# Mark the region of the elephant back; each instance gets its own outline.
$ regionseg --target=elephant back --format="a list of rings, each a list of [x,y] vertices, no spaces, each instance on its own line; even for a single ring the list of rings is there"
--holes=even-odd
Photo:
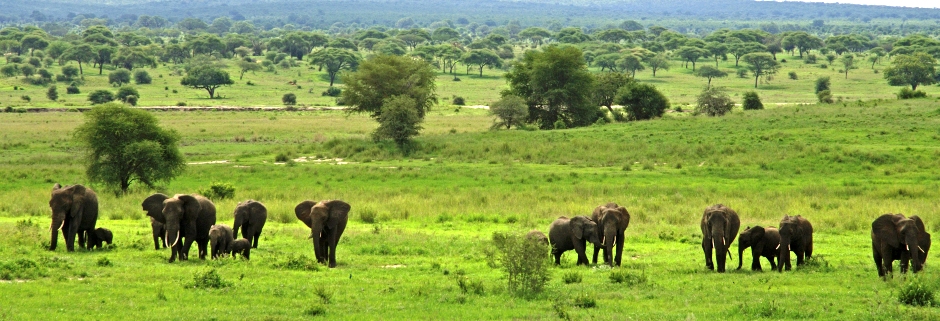
[[[898,232],[897,224],[903,217],[903,215],[897,214],[897,215],[888,213],[880,216],[873,221],[871,235],[873,244],[879,244],[883,243],[892,248],[896,248],[900,247],[900,236]]]

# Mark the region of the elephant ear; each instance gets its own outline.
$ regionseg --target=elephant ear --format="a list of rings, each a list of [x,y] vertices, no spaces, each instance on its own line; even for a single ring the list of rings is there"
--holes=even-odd
[[[295,208],[295,214],[297,218],[305,224],[308,228],[312,228],[312,208],[318,203],[310,200],[306,200],[298,204]]]
[[[622,229],[624,229],[628,228],[630,221],[631,217],[629,213],[625,207],[619,206],[618,205],[617,209],[622,215],[624,219],[623,219],[621,223],[622,225]]]
[[[52,191],[55,191],[60,189],[63,187],[58,183],[57,183],[53,186]]]
[[[884,214],[876,219],[872,224],[872,234],[876,236],[881,241],[887,243],[890,247],[897,248],[900,246],[900,235],[898,232],[899,225],[898,227],[895,216],[891,214]]]
[[[86,188],[81,185],[74,185],[65,189],[71,192],[71,202],[70,217],[76,217],[83,211],[84,200],[86,196]]]
[[[158,222],[163,224],[167,223],[162,212],[164,206],[163,202],[170,197],[160,193],[155,193],[145,199],[142,203],[142,210],[147,211],[147,215],[154,219]]]
[[[320,202],[328,207],[328,215],[327,219],[326,224],[329,228],[334,229],[338,226],[339,223],[348,221],[348,214],[352,207],[347,203],[343,201],[339,200],[332,200],[328,201]]]
[[[760,226],[755,226],[752,228],[748,228],[751,232],[750,236],[752,241],[757,242],[763,239],[765,234],[765,228],[764,228]]]
[[[915,215],[912,216],[908,218],[912,220],[913,220],[919,231],[923,233],[926,233],[925,225],[919,216]]]
[[[586,222],[580,217],[574,217],[569,222],[572,231],[575,238],[580,240],[584,238],[584,226]]]
[[[591,220],[600,223],[603,219],[603,215],[606,208],[604,205],[600,205],[602,206],[597,206],[593,211],[591,216]]]

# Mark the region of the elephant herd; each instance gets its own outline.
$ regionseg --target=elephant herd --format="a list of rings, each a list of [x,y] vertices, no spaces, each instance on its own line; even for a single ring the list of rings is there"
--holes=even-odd
[[[178,258],[186,261],[193,243],[197,244],[199,258],[204,260],[208,254],[213,260],[229,255],[233,257],[239,254],[250,260],[250,249],[258,247],[258,242],[267,218],[267,210],[261,202],[250,200],[239,203],[234,210],[234,228],[224,224],[216,224],[216,207],[208,198],[194,194],[179,194],[172,196],[156,193],[146,198],[140,205],[150,219],[155,250],[170,247],[171,251],[169,262],[173,262]],[[51,238],[49,250],[56,250],[58,231],[62,230],[68,251],[74,251],[75,235],[79,240],[79,246],[90,249],[94,247],[100,248],[103,242],[111,244],[113,236],[110,230],[96,227],[99,206],[97,196],[93,190],[81,185],[62,186],[57,183],[53,188],[49,204],[52,211]],[[332,268],[336,266],[335,250],[348,220],[349,204],[339,200],[314,201],[306,200],[295,206],[295,214],[311,231],[315,254],[318,261]]]
[[[613,202],[596,207],[591,216],[560,217],[550,224],[548,237],[535,229],[525,236],[529,240],[548,243],[556,265],[560,264],[561,255],[568,250],[575,250],[578,256],[577,265],[590,265],[586,251],[587,242],[594,245],[593,264],[597,264],[598,252],[603,250],[605,263],[611,266],[621,265],[625,229],[629,226],[630,215],[625,208]],[[739,271],[743,264],[743,252],[751,247],[752,261],[750,269],[761,272],[760,257],[764,257],[769,261],[771,269],[779,272],[792,269],[790,252],[795,253],[797,266],[803,265],[813,255],[813,226],[807,219],[799,215],[794,216],[784,215],[779,224],[779,228],[756,226],[745,228],[738,241]],[[901,214],[883,214],[873,222],[871,233],[873,256],[880,277],[892,272],[892,262],[899,259],[901,272],[905,273],[912,263],[915,274],[923,269],[930,246],[930,234],[926,232],[924,222],[917,216],[906,217]],[[705,209],[700,224],[702,235],[702,248],[705,256],[706,268],[721,273],[725,272],[726,258],[733,256],[729,249],[737,236],[740,228],[740,218],[734,210],[721,204],[716,204]],[[616,255],[612,254],[616,243]]]

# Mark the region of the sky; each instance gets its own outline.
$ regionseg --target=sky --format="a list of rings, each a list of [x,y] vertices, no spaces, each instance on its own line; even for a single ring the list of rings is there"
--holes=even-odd
[[[869,5],[880,5],[895,6],[910,7],[933,8],[940,8],[940,0],[782,0],[785,1],[820,2],[831,3],[856,4]]]

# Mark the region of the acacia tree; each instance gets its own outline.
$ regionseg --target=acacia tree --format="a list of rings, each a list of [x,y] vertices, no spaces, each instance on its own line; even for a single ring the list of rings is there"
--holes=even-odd
[[[74,137],[87,151],[86,161],[87,165],[86,174],[90,180],[119,188],[122,193],[126,193],[131,183],[136,181],[152,188],[157,181],[168,181],[182,172],[185,166],[184,159],[178,149],[180,136],[174,131],[160,128],[157,119],[147,111],[129,108],[115,102],[93,108],[84,114],[86,121],[76,129]]]
[[[847,79],[850,68],[851,69],[855,68],[854,60],[854,56],[850,54],[845,54],[847,55],[843,55],[843,56],[840,60],[844,67],[845,77],[845,79]]]
[[[594,123],[599,115],[596,107],[591,101],[594,80],[585,63],[581,50],[571,47],[548,46],[544,49],[527,51],[522,58],[514,63],[511,70],[505,75],[509,84],[508,93],[524,98],[529,108],[528,121],[537,123],[541,129],[554,129],[557,121],[568,127],[586,126]]]
[[[694,72],[695,75],[700,77],[707,78],[708,82],[706,88],[710,88],[710,84],[713,78],[722,78],[727,76],[727,73],[718,69],[714,67],[708,66],[704,66],[698,70]]]
[[[92,61],[97,57],[97,53],[91,45],[87,44],[79,44],[81,45],[74,46],[65,51],[60,57],[61,60],[68,61],[76,61],[79,66],[79,73],[83,75],[82,63]]]
[[[330,79],[330,87],[333,86],[337,73],[345,69],[355,69],[358,65],[360,58],[356,53],[348,49],[332,48],[326,48],[311,55],[311,63],[325,67]]]
[[[525,122],[528,112],[525,100],[517,96],[511,95],[503,97],[489,106],[489,113],[498,118],[495,119],[491,129],[495,129],[504,127],[509,130],[513,126],[519,127]]]
[[[755,88],[757,88],[759,78],[763,76],[767,76],[775,74],[778,71],[779,63],[773,59],[772,54],[762,52],[760,53],[751,53],[743,56],[742,59],[749,65],[748,69],[753,72],[755,79]]]
[[[181,85],[188,86],[195,89],[206,89],[210,96],[210,99],[215,97],[215,90],[220,87],[235,84],[227,72],[222,70],[216,66],[210,65],[204,65],[202,66],[196,66],[187,71],[187,75],[181,79]]]
[[[710,54],[709,51],[700,48],[689,46],[684,46],[676,50],[675,54],[682,58],[686,61],[691,62],[693,67],[693,71],[695,71],[695,65],[697,60]]]
[[[498,67],[502,66],[502,61],[496,53],[488,49],[475,49],[468,52],[461,57],[461,62],[468,66],[468,75],[470,66],[478,66],[480,76],[482,77],[482,71],[485,66]]]
[[[916,90],[918,85],[930,85],[937,81],[934,77],[936,60],[927,53],[918,52],[911,55],[896,55],[890,66],[884,70],[884,78],[888,80],[889,84],[893,86],[901,86],[910,85],[912,90]]]
[[[612,106],[619,90],[623,87],[633,82],[633,78],[623,73],[611,72],[609,73],[602,73],[596,76],[595,81],[594,100],[597,105],[606,107],[613,115],[614,112]]]
[[[653,73],[652,74],[655,78],[657,70],[668,70],[670,66],[668,58],[663,54],[661,53],[651,58],[647,61],[647,65],[649,66]]]

